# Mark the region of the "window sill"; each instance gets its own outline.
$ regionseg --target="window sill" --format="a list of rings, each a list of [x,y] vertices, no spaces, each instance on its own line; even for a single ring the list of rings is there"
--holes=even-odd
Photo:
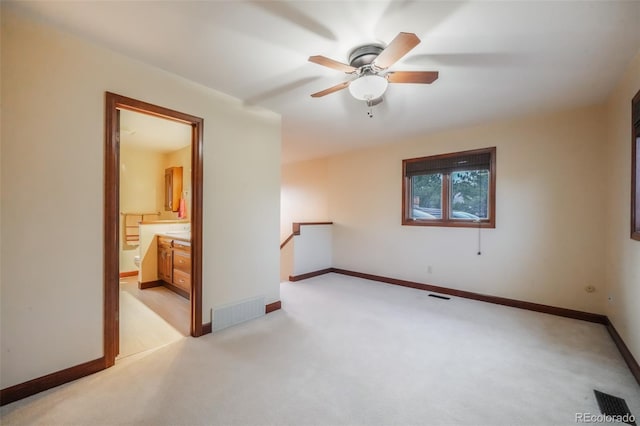
[[[473,221],[454,221],[432,220],[425,220],[403,219],[402,224],[404,226],[424,226],[447,227],[474,228],[495,228],[495,222],[491,221],[471,222]]]

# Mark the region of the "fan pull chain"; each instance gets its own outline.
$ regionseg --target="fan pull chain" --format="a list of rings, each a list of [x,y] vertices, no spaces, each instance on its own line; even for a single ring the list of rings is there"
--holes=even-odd
[[[373,113],[373,108],[375,105],[372,100],[367,100],[367,102],[366,102],[368,107],[367,114],[369,118],[373,118],[374,114]]]

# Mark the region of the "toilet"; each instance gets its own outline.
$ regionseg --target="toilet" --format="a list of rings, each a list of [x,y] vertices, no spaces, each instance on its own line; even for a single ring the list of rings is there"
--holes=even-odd
[[[134,263],[135,265],[138,270],[140,269],[140,262],[141,258],[140,253],[140,248],[139,245],[136,251],[136,256],[134,256]]]

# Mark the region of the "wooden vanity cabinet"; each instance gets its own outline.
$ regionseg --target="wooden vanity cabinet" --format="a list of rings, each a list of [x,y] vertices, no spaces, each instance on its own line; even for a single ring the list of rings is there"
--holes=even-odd
[[[158,240],[158,279],[166,282],[171,283],[172,281],[173,257],[172,244],[172,240],[167,238],[159,237]]]
[[[182,289],[190,293],[191,285],[191,279],[190,275],[191,269],[191,265],[190,246],[185,245],[180,241],[174,241],[173,256],[173,284]]]
[[[191,292],[191,252],[190,243],[165,237],[158,236],[158,279],[164,282],[165,286],[188,299]]]

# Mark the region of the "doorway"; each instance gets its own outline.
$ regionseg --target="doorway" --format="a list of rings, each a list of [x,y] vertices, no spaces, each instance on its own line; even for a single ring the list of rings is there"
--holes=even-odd
[[[190,335],[190,313],[189,294],[174,283],[190,290],[190,262],[191,170],[191,126],[184,123],[137,112],[123,109],[119,111],[120,201],[120,236],[119,353],[115,362],[133,355],[161,347]],[[169,267],[168,273],[161,268],[159,260],[163,260],[162,266]],[[159,243],[166,240],[170,241],[168,248]],[[183,249],[172,248],[173,241]],[[171,237],[158,238],[159,234]]]
[[[191,263],[190,267],[191,287],[188,293],[190,312],[190,335],[196,337],[203,335],[202,314],[202,196],[203,158],[202,154],[203,136],[203,119],[176,111],[123,96],[106,92],[105,121],[105,195],[104,228],[105,245],[104,260],[104,347],[106,368],[112,366],[119,352],[120,314],[119,285],[120,244],[121,238],[120,217],[120,111],[132,111],[170,120],[188,125],[191,129],[191,178],[190,182],[191,192]]]

